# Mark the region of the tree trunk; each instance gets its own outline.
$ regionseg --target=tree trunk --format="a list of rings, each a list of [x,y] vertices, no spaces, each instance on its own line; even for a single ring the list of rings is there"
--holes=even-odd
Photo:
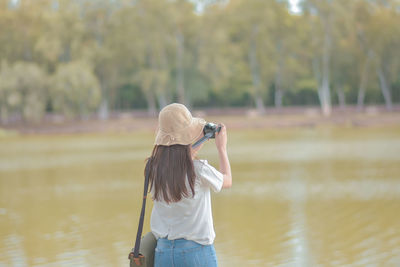
[[[282,78],[283,66],[283,62],[281,50],[281,45],[282,44],[278,43],[277,48],[279,56],[279,61],[278,66],[275,77],[275,81],[274,85],[275,85],[274,99],[275,107],[277,108],[281,108],[282,106],[283,91],[282,88]]]
[[[167,105],[167,101],[164,93],[160,93],[157,98],[158,99],[158,103],[160,108],[161,109]]]
[[[377,71],[380,83],[381,90],[384,97],[385,102],[387,111],[388,110],[392,110],[392,105],[391,90],[390,86],[389,86],[386,78],[382,67],[381,66],[377,66]]]
[[[99,119],[103,120],[107,120],[109,117],[109,106],[107,92],[105,83],[101,78],[100,80],[101,94],[101,98],[102,98],[100,106],[98,110],[98,115]]]
[[[275,105],[276,108],[281,108],[282,106],[283,92],[279,87],[275,85],[275,93],[274,97]]]
[[[146,98],[148,105],[148,115],[153,116],[155,116],[157,114],[156,103],[154,95],[151,91],[147,90],[146,91]]]
[[[278,66],[278,69],[275,76],[275,98],[274,100],[276,109],[277,108],[281,108],[282,106],[283,91],[282,88],[282,69],[283,69],[281,59]]]
[[[98,115],[99,119],[103,120],[107,120],[109,117],[109,116],[108,100],[105,98],[104,98],[101,100],[101,103],[98,111]]]
[[[101,120],[108,120],[109,118],[109,104],[107,92],[107,88],[104,68],[101,66],[97,66],[98,71],[95,71],[96,75],[98,78],[100,83],[101,91],[101,103],[99,108],[98,115]],[[97,46],[101,48],[103,45],[103,39],[98,29],[100,28],[102,23],[98,20],[96,22],[97,29],[95,35],[96,42]]]
[[[160,109],[161,109],[167,105],[168,105],[169,99],[168,93],[166,89],[168,81],[169,72],[167,58],[165,48],[163,46],[160,61],[160,69],[166,72],[166,76],[161,79],[161,82],[158,83],[159,89],[159,93],[158,100]]]
[[[362,69],[362,73],[361,74],[359,87],[357,101],[357,108],[359,111],[363,109],[364,105],[364,103],[365,93],[368,81],[368,73],[369,67],[372,57],[372,51],[369,51],[367,57],[367,58]]]
[[[254,38],[251,38],[250,42],[249,51],[249,62],[252,75],[253,84],[254,90],[254,95],[256,107],[257,111],[261,114],[265,113],[265,108],[262,97],[261,90],[261,82],[259,66],[257,59],[257,47]],[[257,27],[253,27],[253,35],[255,35],[257,31]]]
[[[176,35],[177,45],[176,55],[177,65],[177,88],[178,102],[183,103],[181,104],[186,104],[185,98],[184,77],[184,37],[183,35],[179,30]]]
[[[332,43],[331,32],[331,27],[330,23],[327,18],[325,22],[325,32],[323,52],[322,65],[322,81],[320,87],[319,87],[321,99],[321,103],[322,111],[324,116],[330,116],[331,112],[331,108],[330,87],[330,60]]]
[[[312,61],[312,65],[315,78],[317,82],[318,87],[317,90],[319,101],[321,105],[322,102],[322,97],[320,87],[321,81],[321,77],[320,66],[318,57],[314,56]]]
[[[339,106],[342,110],[343,109],[346,107],[346,103],[345,96],[342,85],[339,85],[336,89],[336,90],[338,97]]]

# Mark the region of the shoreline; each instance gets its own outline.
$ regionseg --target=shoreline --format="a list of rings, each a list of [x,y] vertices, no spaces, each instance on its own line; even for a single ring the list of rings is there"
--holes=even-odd
[[[349,106],[345,108],[333,107],[331,116],[327,117],[323,116],[319,107],[306,107],[283,107],[279,109],[273,108],[266,108],[265,113],[260,115],[255,109],[242,108],[202,109],[196,109],[192,112],[193,116],[202,117],[214,122],[223,121],[228,128],[236,129],[285,128],[292,128],[303,127],[310,128],[322,126],[371,127],[400,126],[400,106],[395,106],[392,111],[388,111],[382,106],[369,106],[360,111],[354,106]],[[102,120],[95,117],[84,120],[67,120],[57,115],[47,114],[45,118],[42,122],[25,124],[21,123],[4,124],[0,124],[0,137],[11,134],[32,135],[96,133],[126,133],[147,130],[155,130],[157,125],[157,116],[148,115],[147,111],[138,110],[126,112],[112,112],[108,120]]]

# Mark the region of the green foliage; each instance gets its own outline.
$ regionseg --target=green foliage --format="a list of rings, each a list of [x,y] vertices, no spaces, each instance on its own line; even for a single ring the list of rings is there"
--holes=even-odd
[[[53,105],[54,110],[62,113],[69,117],[73,117],[78,115],[86,119],[90,114],[98,108],[101,97],[100,85],[96,77],[93,73],[91,66],[84,62],[77,61],[67,63],[59,64],[58,68],[54,75],[51,77],[50,88],[50,95]]]
[[[7,64],[7,62],[3,61],[1,66],[0,75],[0,91],[1,119],[6,122],[11,114],[16,113],[21,115],[24,120],[38,122],[42,117],[44,113],[46,104],[46,91],[47,75],[39,66],[34,63],[22,62],[17,62],[12,65]]]
[[[119,87],[118,90],[117,97],[115,105],[115,108],[119,110],[130,110],[135,108],[138,109],[145,109],[146,107],[146,100],[144,95],[139,86],[134,85],[130,84],[126,84],[124,85]]]
[[[14,6],[3,0],[0,10],[0,57],[3,61],[1,68],[0,109],[2,121],[19,116],[29,121],[41,119],[46,109],[71,117],[85,117],[94,112],[109,109],[124,109],[147,108],[153,114],[164,105],[174,101],[180,101],[192,106],[211,107],[228,106],[299,105],[318,104],[323,76],[329,81],[328,87],[333,104],[337,104],[337,90],[344,93],[345,103],[356,104],[361,92],[365,90],[365,103],[399,102],[400,58],[400,17],[397,0],[379,1],[355,0],[302,0],[303,13],[293,14],[288,10],[288,1],[276,0],[251,0],[205,1],[204,12],[195,14],[193,4],[197,1],[139,0],[135,1],[115,0],[57,1],[43,0],[38,1],[21,1]],[[51,87],[46,91],[49,75]],[[384,99],[383,92],[389,92]]]

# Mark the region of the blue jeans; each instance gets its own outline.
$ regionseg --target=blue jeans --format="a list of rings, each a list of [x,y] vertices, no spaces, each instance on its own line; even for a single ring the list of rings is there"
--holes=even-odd
[[[217,267],[217,259],[215,249],[213,245],[202,245],[193,241],[182,239],[170,240],[163,238],[157,240],[157,245],[155,250],[154,267],[196,267],[200,266],[209,267]]]

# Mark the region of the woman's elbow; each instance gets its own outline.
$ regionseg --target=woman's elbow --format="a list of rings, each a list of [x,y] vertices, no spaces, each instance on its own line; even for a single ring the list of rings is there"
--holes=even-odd
[[[223,185],[222,188],[226,188],[225,189],[233,187],[232,186],[232,177],[224,177]]]

